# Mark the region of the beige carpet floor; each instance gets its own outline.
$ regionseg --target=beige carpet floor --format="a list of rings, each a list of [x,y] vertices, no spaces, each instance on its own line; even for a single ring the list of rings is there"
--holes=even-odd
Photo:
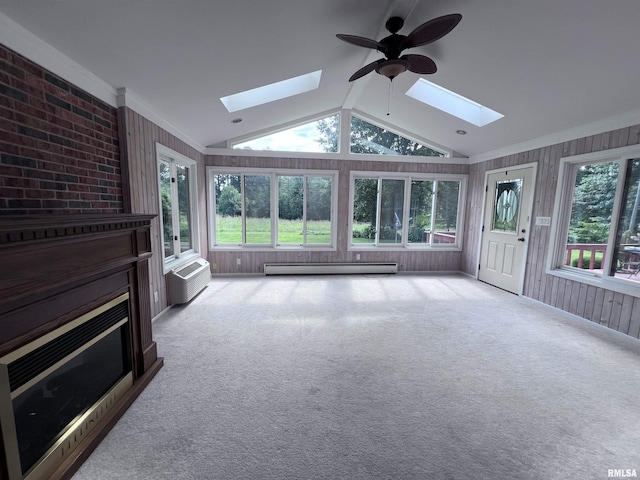
[[[481,479],[494,480],[607,479],[610,469],[635,469],[640,475],[640,341],[520,298],[464,276],[355,275],[351,276],[217,277],[188,305],[173,308],[154,323],[154,336],[165,366],[74,477],[74,480],[131,479]]]

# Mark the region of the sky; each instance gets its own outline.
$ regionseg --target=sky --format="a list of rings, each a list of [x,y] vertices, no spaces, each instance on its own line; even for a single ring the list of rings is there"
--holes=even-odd
[[[315,121],[308,124],[296,127],[280,132],[262,137],[235,145],[234,148],[243,149],[283,151],[312,152],[325,152],[316,140],[320,137],[320,133],[316,126]]]

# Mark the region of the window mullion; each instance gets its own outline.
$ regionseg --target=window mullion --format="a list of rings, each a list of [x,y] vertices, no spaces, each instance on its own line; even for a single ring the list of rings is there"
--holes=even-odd
[[[302,245],[305,246],[307,245],[307,197],[308,181],[309,177],[305,174],[303,177],[303,191],[302,220],[302,226],[303,230],[302,235]]]
[[[405,179],[404,200],[403,213],[402,224],[403,228],[402,231],[402,245],[406,247],[408,244],[408,234],[410,226],[410,216],[411,186],[412,180],[410,176],[409,178]]]
[[[604,261],[602,266],[603,270],[603,275],[610,276],[612,271],[611,266],[616,248],[618,230],[620,227],[620,218],[622,211],[623,199],[627,197],[625,190],[628,167],[630,160],[626,159],[619,162],[617,183],[616,184],[616,193],[613,206],[609,233]]]
[[[434,180],[433,183],[434,184],[432,196],[432,202],[431,206],[432,210],[431,212],[430,227],[430,232],[429,245],[433,246],[434,242],[436,223],[437,209],[438,195],[437,197],[439,182],[438,180]]]
[[[576,164],[569,164],[566,170],[567,174],[563,178],[565,196],[563,201],[563,205],[558,214],[558,223],[559,227],[557,237],[558,244],[562,244],[562,248],[556,251],[556,257],[554,260],[554,268],[561,268],[565,265],[571,215],[572,203],[575,191],[576,176],[580,166]]]
[[[380,219],[382,196],[382,178],[378,178],[377,192],[376,205],[376,225],[375,246],[380,246],[380,227],[381,219]]]
[[[177,176],[177,166],[175,160],[171,159],[170,167],[171,177],[172,214],[172,239],[174,247],[174,254],[176,258],[180,257],[181,252],[180,235],[180,223],[179,200]]]
[[[245,196],[246,192],[245,185],[245,174],[240,174],[241,201],[241,242],[242,246],[246,246],[246,200]]]
[[[278,245],[278,230],[279,208],[279,188],[278,175],[274,173],[270,175],[270,213],[271,235],[271,246],[274,247]]]

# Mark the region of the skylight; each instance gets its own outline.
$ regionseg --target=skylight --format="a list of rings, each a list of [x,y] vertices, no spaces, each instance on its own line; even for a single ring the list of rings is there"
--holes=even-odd
[[[409,96],[421,102],[434,107],[462,119],[479,127],[484,126],[503,117],[503,115],[489,108],[421,78],[405,93]]]
[[[337,114],[328,117],[282,131],[269,134],[258,138],[231,145],[235,149],[278,151],[311,152],[338,152],[339,115]]]
[[[318,88],[322,71],[318,70],[310,73],[271,84],[224,97],[220,99],[230,113],[278,100],[313,90]]]

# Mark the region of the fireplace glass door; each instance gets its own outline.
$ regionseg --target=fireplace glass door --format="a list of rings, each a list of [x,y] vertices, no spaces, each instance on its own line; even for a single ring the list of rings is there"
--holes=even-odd
[[[10,469],[10,478],[32,478],[31,473],[57,449],[63,452],[74,444],[65,438],[71,433],[77,438],[78,434],[84,435],[93,421],[81,421],[112,389],[131,373],[131,347],[128,317],[128,295],[126,294],[34,342],[0,359],[1,373],[7,377],[9,392],[0,392],[3,412],[12,411],[11,418],[2,418],[4,445],[13,446],[12,459],[7,459]]]

